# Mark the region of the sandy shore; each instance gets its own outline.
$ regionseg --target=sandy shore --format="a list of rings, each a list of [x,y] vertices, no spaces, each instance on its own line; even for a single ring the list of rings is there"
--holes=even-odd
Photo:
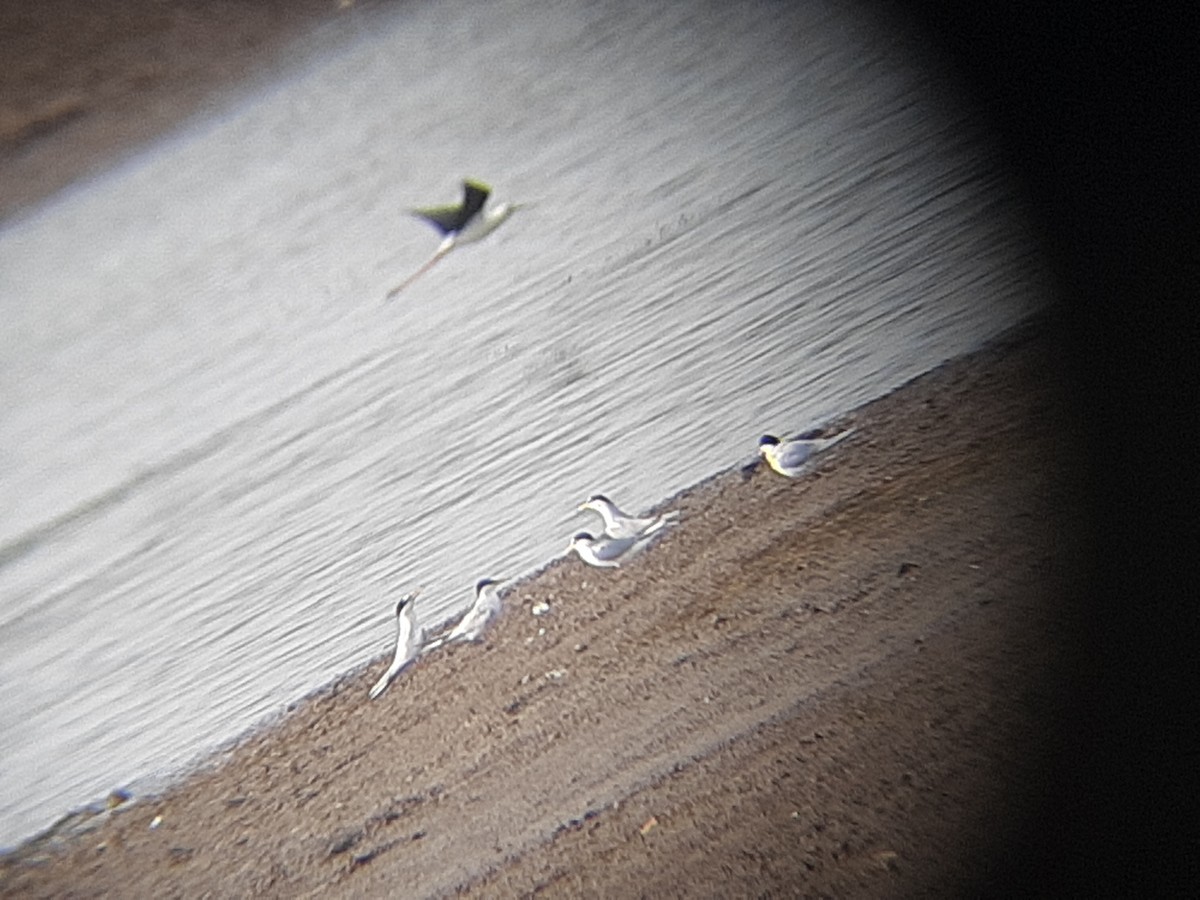
[[[365,697],[384,659],[306,700],[278,726],[248,739],[215,769],[196,774],[164,796],[127,805],[73,840],[45,839],[2,863],[3,896],[359,896],[479,894],[898,896],[1004,890],[1035,826],[1055,796],[1047,777],[1064,741],[1079,651],[1073,635],[1081,521],[1056,375],[1055,345],[1040,321],[846,416],[858,431],[802,480],[731,470],[671,500],[683,519],[654,549],[618,572],[589,569],[572,556],[506,593],[504,614],[483,645],[458,647],[429,656],[375,703]],[[530,615],[540,600],[552,607],[544,617]]]

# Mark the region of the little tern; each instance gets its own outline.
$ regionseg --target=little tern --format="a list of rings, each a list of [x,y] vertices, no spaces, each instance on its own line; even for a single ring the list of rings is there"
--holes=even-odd
[[[491,189],[481,182],[468,179],[463,182],[464,197],[461,204],[413,209],[411,213],[429,222],[443,235],[443,239],[433,257],[402,283],[391,289],[386,296],[388,300],[409,286],[456,246],[481,240],[497,228],[523,205],[515,203],[502,203],[485,208]]]
[[[621,559],[628,555],[641,540],[637,537],[616,538],[606,537],[596,537],[586,531],[575,534],[567,548],[567,552],[574,550],[585,563],[598,567],[619,567]]]
[[[481,639],[485,630],[501,609],[501,600],[498,594],[498,588],[501,582],[490,578],[485,578],[478,581],[475,588],[476,598],[472,606],[458,623],[448,634],[433,641],[426,649],[432,649],[455,641],[473,642]]]
[[[383,693],[398,674],[402,671],[415,659],[424,640],[424,630],[418,627],[413,607],[416,596],[420,593],[419,589],[406,595],[398,601],[395,612],[397,623],[397,638],[394,658],[390,666],[369,692],[369,698],[374,699]]]
[[[603,495],[597,494],[590,497],[577,508],[581,510],[591,510],[600,515],[604,523],[604,535],[615,539],[648,537],[679,518],[679,512],[675,510],[669,511],[656,517],[633,517],[623,512],[609,499]]]
[[[850,428],[833,437],[825,438],[798,439],[783,441],[772,435],[763,435],[759,441],[759,453],[774,471],[789,478],[799,477],[806,469],[806,464],[814,455],[831,447],[853,434],[856,429]]]

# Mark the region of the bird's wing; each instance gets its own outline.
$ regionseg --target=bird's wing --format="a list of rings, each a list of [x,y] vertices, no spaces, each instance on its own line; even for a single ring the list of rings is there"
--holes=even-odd
[[[608,529],[608,537],[618,540],[642,537],[659,524],[657,519],[653,518],[621,517],[613,520],[612,527]]]
[[[636,529],[638,533],[643,533],[660,523],[659,517],[629,517],[630,524]]]
[[[657,517],[640,520],[646,523],[639,531],[639,537],[644,538],[648,538],[654,535],[668,525],[673,523],[679,519],[679,513],[676,509],[664,513]]]
[[[403,654],[405,659],[410,661],[416,658],[425,642],[426,633],[424,628],[420,627],[415,627],[411,633],[404,649]]]
[[[824,439],[824,447],[827,448],[832,446],[851,436],[856,431],[856,427],[851,427],[834,436]]]
[[[476,215],[484,206],[490,193],[490,188],[481,182],[467,179],[463,182],[464,198],[462,206],[462,212],[464,223]]]
[[[450,632],[446,639],[447,642],[459,639],[470,632],[474,628],[479,615],[476,607],[472,606],[463,616]]]
[[[596,557],[601,560],[610,561],[617,559],[626,553],[636,542],[636,538],[627,537],[625,538],[603,538],[594,542],[592,547]]]
[[[412,214],[431,222],[443,235],[460,231],[483,207],[490,193],[490,189],[481,182],[468,180],[463,183],[464,199],[460,205],[452,205],[418,208],[411,210]]]
[[[782,445],[779,449],[777,458],[780,465],[785,468],[796,468],[804,464],[813,453],[813,445],[799,440]]]
[[[435,207],[420,208],[411,210],[412,214],[424,219],[432,224],[444,235],[458,231],[465,221],[463,217],[463,210],[461,206],[441,206]]]

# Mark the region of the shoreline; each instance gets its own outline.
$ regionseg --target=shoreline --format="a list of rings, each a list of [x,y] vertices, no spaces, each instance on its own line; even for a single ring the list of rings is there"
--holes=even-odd
[[[289,65],[293,55],[303,58],[312,50],[305,42],[321,39],[335,44],[364,27],[359,16],[370,16],[376,5],[370,2],[340,4],[334,0],[275,0],[251,5],[199,3],[177,8],[152,0],[104,2],[10,6],[0,11],[0,33],[6,34],[6,63],[0,95],[0,224],[18,219],[57,194],[102,171],[209,109],[223,93],[231,96]]]
[[[437,651],[406,672],[378,702],[365,699],[386,658],[356,668],[296,703],[287,714],[221,749],[165,791],[90,822],[69,841],[31,840],[0,860],[0,895],[99,895],[108,891],[376,895],[401,879],[414,892],[670,894],[700,882],[774,891],[788,884],[835,895],[960,890],[985,871],[1000,879],[1006,853],[1053,792],[1046,776],[1068,737],[1051,723],[1068,720],[1081,651],[1069,641],[1084,558],[1082,486],[1072,477],[1064,400],[1057,386],[1053,324],[1044,314],[840,418],[859,431],[797,480],[782,479],[761,465],[748,477],[738,463],[659,503],[683,510],[681,522],[639,558],[618,570],[589,569],[573,556],[554,560],[505,589],[504,612],[483,643]],[[543,601],[551,613],[533,618],[530,608]]]

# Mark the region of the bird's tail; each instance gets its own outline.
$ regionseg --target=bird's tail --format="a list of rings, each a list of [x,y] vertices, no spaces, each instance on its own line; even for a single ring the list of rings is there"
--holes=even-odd
[[[442,646],[446,643],[446,636],[443,635],[424,644],[419,651],[419,655],[423,655]]]
[[[671,510],[661,514],[643,533],[641,537],[647,537],[656,533],[668,525],[676,524],[680,519],[680,510]]]
[[[449,643],[453,640],[453,630],[449,629],[423,644],[418,652],[418,655],[424,655]]]
[[[385,691],[392,681],[391,673],[387,672],[379,680],[371,689],[369,693],[369,699],[375,699]]]
[[[827,449],[839,443],[856,432],[856,427],[852,427],[830,438],[825,438],[820,440],[820,450]]]

